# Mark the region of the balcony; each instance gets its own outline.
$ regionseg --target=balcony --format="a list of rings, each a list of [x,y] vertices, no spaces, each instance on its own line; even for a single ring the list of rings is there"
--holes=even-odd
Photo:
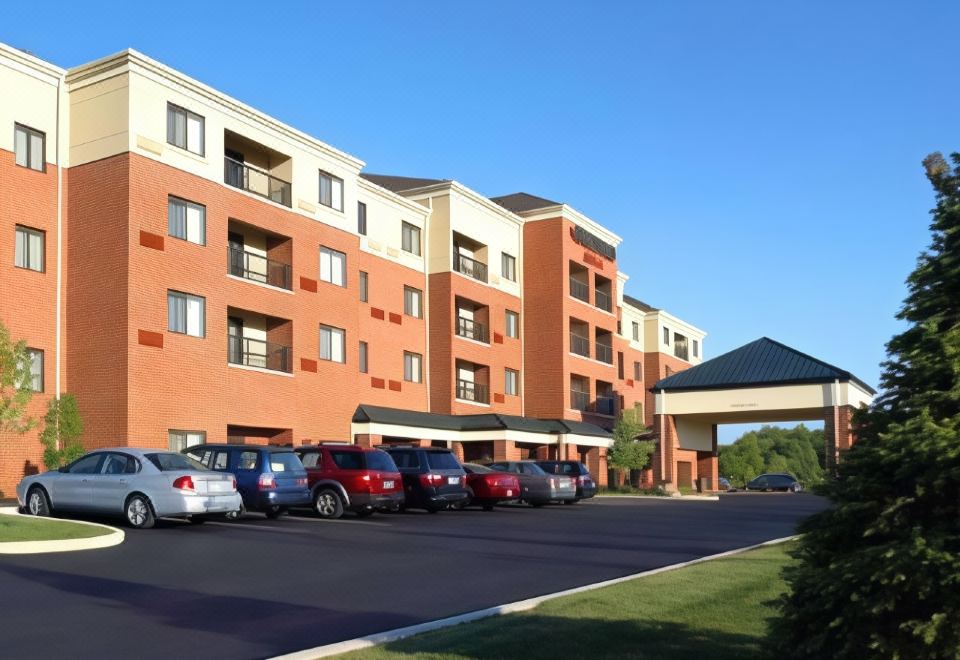
[[[613,364],[613,347],[602,344],[598,342],[595,347],[596,355],[596,360],[609,364]]]
[[[595,292],[595,305],[597,308],[607,312],[612,312],[612,299],[610,295],[598,289]]]
[[[489,395],[487,386],[482,384],[460,379],[457,380],[457,387],[456,398],[462,400],[485,404],[489,403]]]
[[[259,254],[236,247],[230,246],[228,250],[228,271],[230,275],[288,290],[292,290],[292,269],[291,265],[270,259]]]
[[[237,336],[228,336],[228,363],[233,364],[288,373],[292,373],[292,351],[291,347],[252,338]]]
[[[270,173],[227,156],[224,156],[224,181],[227,185],[244,190],[288,207],[292,206],[291,184],[270,174]]]
[[[244,190],[287,207],[292,207],[292,194],[290,181],[293,173],[291,157],[240,134],[225,129],[224,134],[224,184]]]
[[[611,314],[613,310],[612,298],[613,290],[613,284],[611,280],[598,274],[594,279],[594,303],[595,307]]]
[[[484,343],[489,343],[488,332],[486,326],[480,323],[464,317],[458,317],[456,333],[459,336],[476,341]]]
[[[590,358],[590,343],[589,338],[573,332],[570,332],[570,351],[574,354]]]
[[[589,302],[589,285],[577,279],[571,275],[570,280],[570,294],[571,296],[584,302]]]
[[[486,283],[488,280],[487,265],[483,263],[459,253],[455,253],[454,258],[455,262],[454,267],[456,271],[474,279]]]
[[[588,411],[590,404],[590,396],[588,392],[572,390],[571,393],[571,408],[575,410]]]
[[[593,412],[600,414],[612,416],[614,415],[614,398],[607,396],[598,396],[593,405]]]

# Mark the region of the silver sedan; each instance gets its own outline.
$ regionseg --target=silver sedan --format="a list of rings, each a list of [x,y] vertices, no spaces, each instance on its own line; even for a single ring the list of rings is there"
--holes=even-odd
[[[151,528],[158,517],[186,517],[195,525],[213,517],[222,517],[242,510],[242,501],[232,474],[213,471],[184,455],[165,450],[122,447],[96,450],[57,470],[26,477],[18,485],[16,491],[20,507],[32,515],[48,516],[55,510],[124,517],[131,526],[137,528]]]

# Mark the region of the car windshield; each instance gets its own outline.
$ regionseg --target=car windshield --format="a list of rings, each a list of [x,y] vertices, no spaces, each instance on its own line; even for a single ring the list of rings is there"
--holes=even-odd
[[[432,451],[427,453],[427,460],[430,468],[443,470],[454,469],[459,469],[460,465],[456,458],[452,453],[445,451]]]
[[[367,469],[388,472],[397,472],[398,469],[390,455],[383,451],[379,450],[364,453],[367,465]]]
[[[297,455],[292,452],[272,452],[270,455],[270,466],[272,472],[304,471],[304,467]]]
[[[487,473],[491,473],[496,471],[486,466],[475,464],[464,464],[463,466],[466,471],[470,473],[480,474]]]
[[[189,457],[178,453],[152,453],[145,456],[159,471],[179,471],[184,470],[207,471],[208,469],[204,465]]]

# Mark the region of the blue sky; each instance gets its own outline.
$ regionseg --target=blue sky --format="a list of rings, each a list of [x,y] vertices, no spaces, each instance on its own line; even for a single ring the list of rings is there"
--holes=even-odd
[[[904,279],[927,242],[931,193],[919,162],[929,151],[960,149],[956,120],[960,89],[954,84],[955,38],[960,9],[957,2],[560,2],[166,3],[13,4],[0,25],[0,40],[63,66],[76,65],[131,46],[366,161],[368,171],[455,179],[486,195],[522,191],[568,203],[623,236],[619,265],[632,276],[626,291],[707,330],[707,358],[766,335],[877,382],[885,343],[901,326],[892,318],[905,294]],[[730,441],[740,429],[727,427],[720,439]]]

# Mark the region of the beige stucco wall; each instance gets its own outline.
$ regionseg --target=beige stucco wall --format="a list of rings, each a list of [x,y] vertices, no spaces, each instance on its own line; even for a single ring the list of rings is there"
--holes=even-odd
[[[19,123],[46,134],[45,159],[47,163],[56,163],[56,140],[60,139],[61,164],[67,165],[67,106],[66,85],[61,84],[59,92],[57,85],[61,78],[62,71],[23,52],[0,44],[0,125],[0,149],[14,152],[14,123]],[[60,130],[58,131],[57,102],[59,97],[60,103]]]
[[[425,264],[424,251],[426,247],[425,231],[426,221],[430,213],[429,209],[413,203],[360,178],[358,182],[358,199],[367,205],[367,235],[360,237],[360,249],[424,273]],[[421,229],[421,256],[402,251],[402,225],[404,221]]]
[[[771,411],[813,411],[834,405],[850,405],[857,407],[868,404],[871,396],[852,383],[840,383],[838,387],[831,383],[699,391],[656,393],[655,413],[675,415],[736,414],[742,417],[756,416],[758,422],[768,418]]]
[[[712,424],[708,422],[697,421],[681,417],[677,417],[675,422],[680,449],[704,451],[712,451]]]
[[[688,338],[688,361],[692,366],[701,363],[704,358],[704,347],[703,343],[706,333],[662,310],[645,313],[644,324],[644,340],[645,350],[649,352],[659,352],[674,356],[674,333],[678,333]],[[670,344],[663,342],[663,330],[664,326],[670,331]],[[693,356],[692,340],[697,340],[699,344],[698,356]]]

